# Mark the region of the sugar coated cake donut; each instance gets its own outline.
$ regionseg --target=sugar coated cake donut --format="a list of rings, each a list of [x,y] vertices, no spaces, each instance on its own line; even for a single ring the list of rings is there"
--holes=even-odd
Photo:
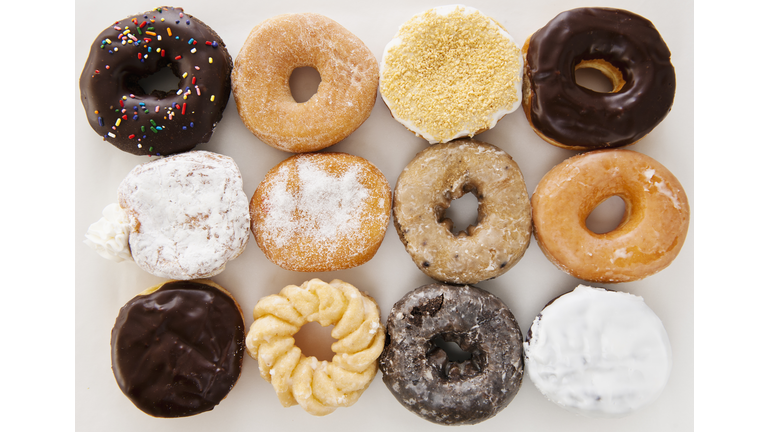
[[[387,229],[391,205],[390,187],[384,175],[373,165],[363,158],[343,153],[304,153],[288,158],[270,170],[256,190],[250,203],[251,227],[258,245],[270,261],[287,270],[310,272],[338,270],[358,266],[370,260],[379,248]]]
[[[509,34],[497,21],[484,15],[475,8],[462,5],[450,5],[430,9],[413,17],[401,26],[394,38],[385,48],[380,69],[380,92],[393,117],[413,133],[433,143],[441,143],[465,136],[471,137],[494,127],[503,116],[516,110],[522,101],[522,81],[523,59],[519,48]]]
[[[374,56],[361,40],[340,24],[327,17],[312,13],[278,15],[268,19],[256,26],[250,33],[236,59],[232,75],[233,93],[241,119],[251,132],[267,144],[281,150],[294,153],[317,151],[341,141],[358,128],[369,116],[375,102],[378,83],[378,65]],[[307,102],[297,103],[290,92],[289,79],[295,68],[313,67],[320,73],[321,80],[316,93]]]

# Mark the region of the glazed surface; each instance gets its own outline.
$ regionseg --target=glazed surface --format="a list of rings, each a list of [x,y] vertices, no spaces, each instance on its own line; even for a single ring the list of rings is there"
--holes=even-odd
[[[228,102],[230,93],[232,61],[221,38],[203,22],[183,12],[182,8],[164,7],[122,19],[104,30],[94,41],[80,78],[81,99],[90,125],[105,140],[122,150],[137,155],[167,155],[191,150],[198,144],[208,142]],[[138,82],[167,66],[179,80],[178,90],[168,91],[155,90],[147,95]]]
[[[112,332],[112,369],[120,389],[140,410],[155,417],[180,417],[193,415],[212,410],[231,390],[239,378],[245,349],[245,326],[240,308],[231,296],[209,281],[174,281],[165,283],[149,294],[141,294],[132,299],[121,309]]]
[[[624,282],[642,279],[663,269],[672,263],[682,247],[686,237],[690,218],[690,210],[686,194],[676,177],[657,161],[643,154],[623,149],[610,149],[591,152],[572,157],[553,168],[542,178],[532,197],[534,232],[541,250],[560,269],[582,280],[601,282]],[[613,196],[619,196],[625,203],[625,213],[618,227],[607,233],[597,234],[586,228],[586,219],[599,204]]]
[[[444,425],[460,425],[475,424],[493,417],[510,403],[517,393],[523,379],[522,335],[514,316],[503,302],[495,296],[476,287],[435,284],[423,286],[407,294],[394,305],[387,320],[387,341],[379,361],[384,383],[402,405],[425,420]],[[463,351],[471,354],[470,358],[461,362],[450,360],[445,351],[434,342],[437,337],[457,344]]]
[[[670,61],[670,51],[653,24],[645,18],[628,11],[606,8],[580,8],[563,12],[531,36],[526,44],[525,89],[525,112],[535,131],[551,144],[574,149],[591,149],[623,146],[634,143],[646,135],[662,121],[670,111],[674,99],[676,84],[675,70]],[[601,93],[576,85],[575,71],[581,61],[603,60],[618,69],[626,82],[621,89],[613,93]]]
[[[493,145],[466,138],[432,146],[418,154],[405,168],[398,179],[394,194],[393,215],[396,229],[402,242],[418,268],[431,277],[440,281],[463,284],[475,283],[504,274],[521,259],[529,244],[532,228],[530,203],[522,174],[512,157]],[[478,202],[477,222],[455,235],[452,231],[452,221],[443,215],[452,201],[469,192],[476,195]]]

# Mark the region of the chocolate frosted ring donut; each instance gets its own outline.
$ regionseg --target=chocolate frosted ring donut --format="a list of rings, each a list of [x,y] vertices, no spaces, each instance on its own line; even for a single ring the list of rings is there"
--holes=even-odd
[[[121,309],[111,335],[112,367],[116,381],[123,392],[140,410],[152,416],[165,418],[189,416],[211,410],[226,397],[240,376],[245,346],[244,320],[239,306],[233,297],[223,288],[208,280],[170,281],[148,289],[132,299]]]
[[[232,60],[219,36],[200,20],[184,13],[182,8],[163,7],[123,19],[103,31],[95,40],[80,78],[81,98],[90,126],[107,141],[122,150],[137,155],[167,155],[191,150],[198,144],[208,142],[227,104],[230,96]],[[179,79],[179,89],[167,92],[156,90],[147,95],[138,82],[167,66]]]
[[[460,284],[470,284],[496,277],[506,272],[520,260],[529,245],[532,227],[530,203],[522,174],[511,156],[493,145],[470,139],[461,139],[447,143],[434,145],[419,153],[406,167],[399,177],[395,188],[393,210],[394,224],[402,242],[418,267],[426,274],[439,281]],[[453,199],[457,199],[469,192],[474,193],[478,201],[477,223],[454,236],[451,230],[454,223],[443,215]]]
[[[563,12],[530,37],[523,49],[526,60],[524,79],[524,111],[534,131],[550,144],[575,150],[617,147],[631,144],[641,139],[660,123],[670,111],[674,98],[676,82],[674,68],[670,61],[670,51],[653,24],[643,17],[624,10],[604,8],[580,8]],[[614,89],[609,93],[601,93],[580,86],[576,83],[575,71],[584,67],[597,69],[611,79]]]
[[[491,418],[508,405],[517,393],[522,382],[523,370],[522,334],[512,313],[502,301],[492,294],[471,286],[454,286],[435,283],[423,286],[407,294],[393,306],[387,321],[387,338],[379,363],[384,383],[403,406],[425,419],[435,423],[446,425],[474,424]],[[471,354],[469,359],[459,362],[451,361],[445,351],[437,345],[439,337],[447,342],[455,342],[463,350]]]

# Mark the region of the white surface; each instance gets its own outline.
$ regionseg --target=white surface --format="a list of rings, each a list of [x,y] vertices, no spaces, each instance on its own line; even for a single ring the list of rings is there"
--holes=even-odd
[[[76,6],[74,92],[76,142],[76,206],[74,243],[76,263],[76,427],[78,431],[250,429],[283,430],[299,428],[316,431],[363,429],[374,431],[422,428],[435,431],[439,428],[409,412],[394,399],[378,376],[357,404],[324,417],[312,417],[298,407],[282,408],[269,384],[259,377],[257,362],[245,357],[242,377],[228,397],[214,411],[183,419],[153,419],[135,408],[117,387],[110,368],[109,335],[119,308],[135,294],[161,281],[128,262],[114,263],[102,258],[82,242],[89,225],[99,219],[104,206],[116,200],[117,185],[134,166],[149,160],[122,152],[105,142],[88,126],[76,83],[92,42],[98,33],[118,19],[154,8],[159,4],[142,2],[110,4],[80,0]],[[512,422],[517,430],[622,431],[692,430],[693,424],[693,236],[696,215],[693,186],[693,2],[615,1],[603,5],[629,9],[653,21],[670,48],[677,75],[677,93],[672,112],[650,135],[630,148],[655,158],[672,171],[682,183],[691,202],[693,218],[687,241],[676,261],[665,270],[642,281],[608,286],[642,296],[664,323],[672,345],[674,363],[669,383],[657,402],[627,418],[606,420],[579,417],[547,401],[526,377],[516,399],[497,416],[474,427],[478,431],[507,429]],[[243,254],[212,279],[232,292],[246,313],[246,326],[253,322],[250,312],[259,298],[313,277],[342,279],[371,294],[379,302],[384,320],[392,305],[410,290],[432,281],[414,266],[391,225],[378,254],[368,264],[350,270],[308,274],[284,271],[267,260],[252,238]],[[363,40],[378,59],[400,25],[416,13],[441,4],[416,0],[386,2],[376,5],[365,2],[310,2],[306,0],[274,2],[217,2],[187,1],[181,6],[217,31],[234,58],[252,27],[268,17],[289,12],[317,12],[333,18]],[[539,310],[553,297],[573,289],[581,282],[554,268],[533,242],[522,260],[502,277],[476,285],[499,296],[510,307],[525,333]],[[379,97],[369,120],[344,141],[328,149],[363,156],[381,169],[393,187],[402,168],[427,144],[392,119]],[[575,153],[548,145],[532,132],[521,109],[503,118],[495,128],[476,137],[508,152],[519,164],[531,194],[542,176],[553,166]],[[231,97],[223,118],[210,142],[197,148],[233,156],[243,174],[245,194],[250,196],[269,169],[290,155],[261,143],[243,126]],[[466,3],[500,22],[517,41],[522,41],[561,11],[584,5],[574,1],[545,1],[523,4],[497,0]]]

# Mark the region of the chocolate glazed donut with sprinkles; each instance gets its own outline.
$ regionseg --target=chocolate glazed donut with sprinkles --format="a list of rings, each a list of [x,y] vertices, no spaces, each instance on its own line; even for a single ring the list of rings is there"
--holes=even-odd
[[[230,95],[232,60],[219,36],[201,21],[185,13],[182,8],[160,7],[154,10],[126,18],[105,29],[95,40],[80,78],[81,97],[90,125],[105,140],[122,150],[137,155],[161,156],[188,151],[210,139],[216,124],[220,121]],[[138,82],[160,71],[167,66],[179,80],[178,89],[169,91],[153,90],[148,95]]]

